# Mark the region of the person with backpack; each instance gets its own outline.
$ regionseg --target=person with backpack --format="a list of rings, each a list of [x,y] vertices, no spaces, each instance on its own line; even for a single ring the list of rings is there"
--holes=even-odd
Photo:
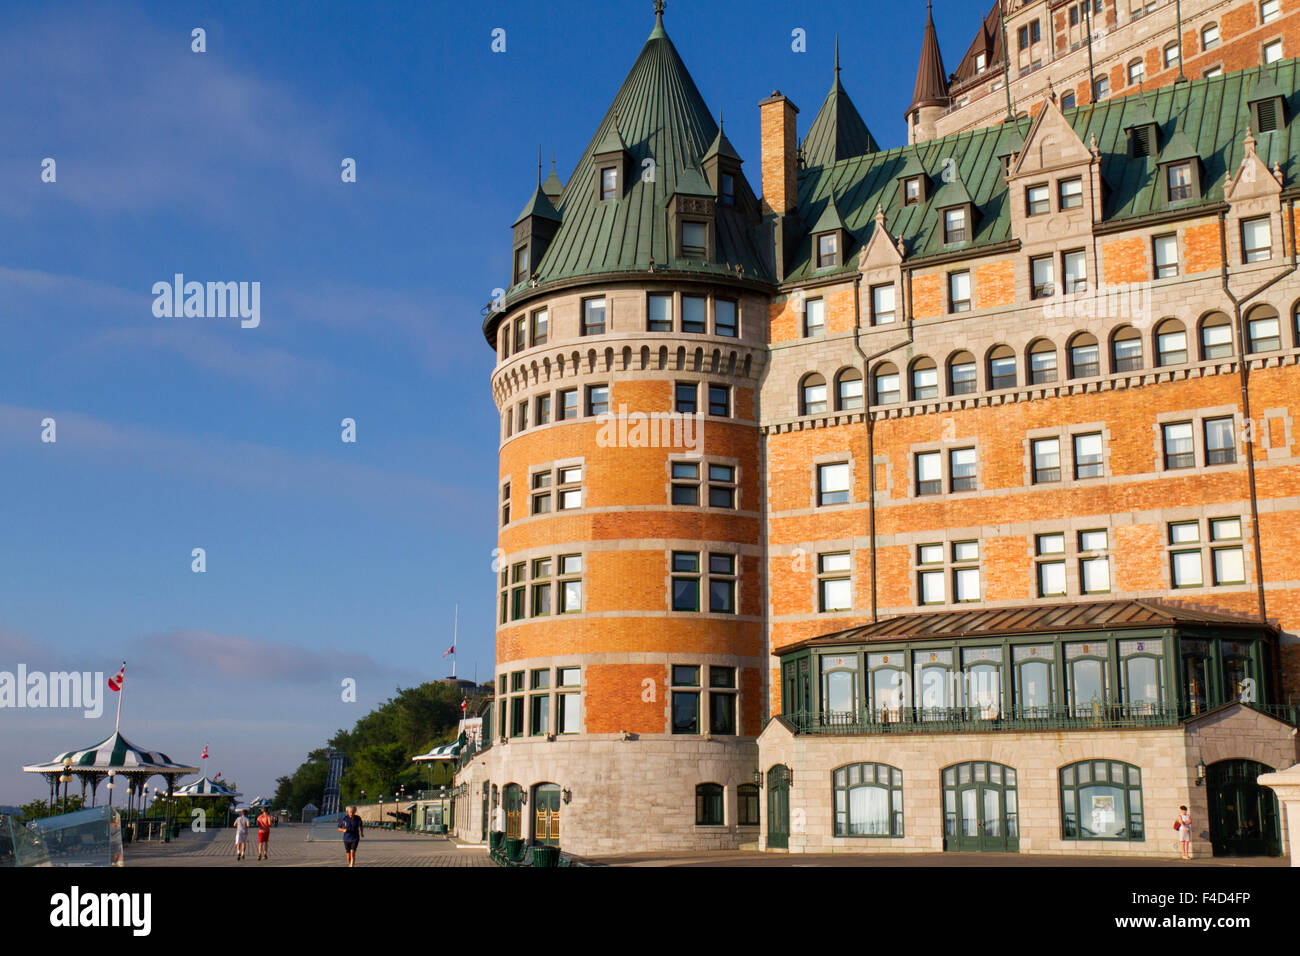
[[[1191,860],[1191,817],[1186,805],[1180,805],[1179,814],[1174,824],[1174,828],[1179,834],[1181,859]]]

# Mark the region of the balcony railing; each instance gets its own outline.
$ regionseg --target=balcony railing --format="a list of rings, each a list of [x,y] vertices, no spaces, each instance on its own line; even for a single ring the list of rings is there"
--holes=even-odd
[[[1092,729],[1177,726],[1180,721],[1178,707],[1149,704],[1107,704],[1098,703],[1066,707],[1021,708],[1004,711],[995,706],[955,708],[888,708],[854,712],[804,713],[785,715],[799,734],[864,735],[907,733],[1031,731],[1087,730]]]

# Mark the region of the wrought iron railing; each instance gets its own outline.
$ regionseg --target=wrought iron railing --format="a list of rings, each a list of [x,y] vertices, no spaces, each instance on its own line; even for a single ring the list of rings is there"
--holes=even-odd
[[[784,716],[800,734],[863,735],[907,733],[1030,731],[1078,730],[1135,727],[1169,727],[1178,725],[1180,719],[1179,708],[1146,704],[1104,704],[1098,703],[1065,708],[1057,707],[1022,708],[1003,711],[996,707],[924,708],[887,708],[853,712],[801,713]]]

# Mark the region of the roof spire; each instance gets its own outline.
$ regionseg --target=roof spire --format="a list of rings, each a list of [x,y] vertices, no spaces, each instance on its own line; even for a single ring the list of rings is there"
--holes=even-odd
[[[908,109],[908,114],[919,107],[932,105],[945,106],[948,102],[948,86],[932,14],[932,5],[927,1],[927,18],[913,99]]]
[[[538,171],[537,176],[537,183],[540,188],[542,182],[542,167],[543,163],[542,158],[542,147],[539,143],[538,156],[538,163],[537,167]]]
[[[648,39],[661,38],[667,37],[663,22],[663,16],[665,5],[664,0],[655,0],[654,9],[656,19],[654,28]]]
[[[838,33],[835,38],[835,51],[834,70],[837,81],[838,79],[841,68],[840,67],[839,44]]]

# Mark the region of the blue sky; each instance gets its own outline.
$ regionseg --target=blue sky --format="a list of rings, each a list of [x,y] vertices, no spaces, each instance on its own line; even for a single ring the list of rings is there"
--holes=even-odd
[[[566,178],[653,26],[651,0],[589,3],[167,3],[7,5],[0,23],[0,345],[0,666],[112,672],[129,661],[123,730],[136,743],[190,762],[210,743],[209,769],[261,793],[313,748],[402,686],[446,675],[454,603],[460,603],[460,675],[487,678],[492,668],[497,420],[488,385],[494,356],[480,334],[481,308],[508,275],[510,223],[535,186],[537,146]],[[834,34],[841,34],[842,81],[883,147],[901,143],[925,16],[924,5],[669,0],[665,24],[712,110],[719,110],[758,192],[758,101],[778,87],[799,105],[802,136],[829,88]],[[113,701],[98,721],[59,712],[0,710],[0,803],[32,799],[44,786],[17,768],[111,733]],[[191,280],[260,282],[261,325],[245,330],[235,318],[155,318],[151,287],[179,272]],[[934,9],[949,70],[972,39],[986,5],[941,0]],[[357,703],[340,701],[342,678],[358,680]],[[339,440],[343,417],[356,419],[357,443]],[[356,159],[357,183],[341,183],[340,162]],[[193,28],[205,28],[207,53],[190,52]],[[43,418],[56,419],[57,443],[40,441]],[[207,572],[190,571],[194,547],[206,549]],[[56,160],[57,182],[41,182],[43,158]],[[791,51],[793,29],[806,30],[807,53]],[[491,52],[492,30],[506,30],[506,53]]]

